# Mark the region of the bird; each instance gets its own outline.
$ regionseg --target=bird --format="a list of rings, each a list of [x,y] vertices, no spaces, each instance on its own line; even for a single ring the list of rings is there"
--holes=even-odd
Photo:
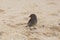
[[[30,17],[30,19],[27,24],[30,28],[31,27],[37,24],[37,16],[34,14],[32,14],[28,17]]]

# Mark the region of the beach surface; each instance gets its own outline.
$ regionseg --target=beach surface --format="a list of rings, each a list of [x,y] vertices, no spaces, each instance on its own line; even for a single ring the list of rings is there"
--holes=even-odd
[[[60,40],[60,0],[0,0],[0,40]],[[38,21],[36,25],[34,26],[36,29],[29,30],[31,29],[28,27],[26,27],[28,22],[30,18],[29,19],[29,15],[31,15],[32,14],[36,14],[37,18],[37,22]]]

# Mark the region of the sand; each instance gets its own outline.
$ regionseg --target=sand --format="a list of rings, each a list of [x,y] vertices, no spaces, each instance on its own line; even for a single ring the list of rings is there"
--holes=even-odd
[[[60,0],[0,0],[0,40],[60,40]],[[28,22],[30,18],[29,17],[30,14],[36,14],[38,21],[36,25],[33,27],[37,28],[35,29],[30,30],[29,27],[26,27],[27,23]]]

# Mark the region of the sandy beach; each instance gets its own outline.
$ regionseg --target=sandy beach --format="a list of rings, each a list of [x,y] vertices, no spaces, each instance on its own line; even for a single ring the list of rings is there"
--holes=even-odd
[[[60,0],[0,0],[0,40],[60,40]],[[36,25],[34,27],[37,29],[30,30],[28,26],[27,28],[26,26],[30,18],[29,19],[29,15],[31,15],[32,14],[36,14],[37,18],[37,22],[38,21]]]

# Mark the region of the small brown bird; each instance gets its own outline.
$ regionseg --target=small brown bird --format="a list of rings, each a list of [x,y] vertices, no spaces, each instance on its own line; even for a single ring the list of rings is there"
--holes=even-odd
[[[27,23],[29,27],[36,25],[37,21],[37,16],[34,14],[32,14],[28,17],[32,18],[27,22],[29,23]]]

